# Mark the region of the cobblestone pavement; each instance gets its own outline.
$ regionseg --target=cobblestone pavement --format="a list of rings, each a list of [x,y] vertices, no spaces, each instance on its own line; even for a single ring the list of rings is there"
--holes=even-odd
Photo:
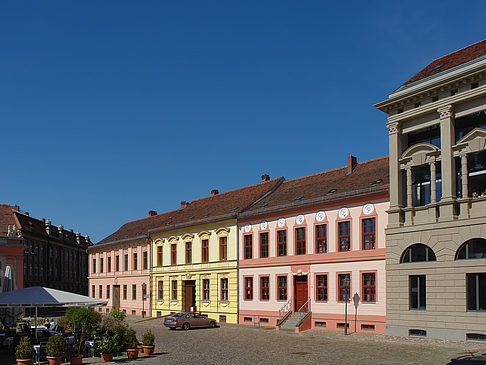
[[[195,329],[187,331],[178,330],[171,331],[164,327],[161,319],[143,320],[128,318],[129,324],[136,329],[139,339],[148,328],[152,330],[156,339],[155,355],[149,358],[142,355],[130,364],[146,365],[161,364],[216,364],[220,365],[231,364],[337,364],[448,364],[452,359],[472,353],[478,355],[486,352],[486,344],[424,339],[399,338],[373,334],[353,333],[345,338],[342,332],[324,331],[308,331],[298,334],[292,332],[232,325],[226,325],[213,329]],[[84,358],[83,364],[101,364],[100,358]],[[127,363],[126,355],[115,358],[112,364]]]

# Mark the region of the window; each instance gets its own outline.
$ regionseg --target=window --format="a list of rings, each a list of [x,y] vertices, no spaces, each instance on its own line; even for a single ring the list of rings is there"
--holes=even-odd
[[[475,273],[473,274],[466,274],[467,296],[467,310],[472,311],[486,311],[486,273]]]
[[[146,283],[144,283],[141,285],[142,291],[142,299],[143,301],[146,297]]]
[[[260,318],[260,321],[258,322],[263,323],[268,323],[269,321],[269,319],[267,318]]]
[[[244,258],[247,259],[251,259],[252,257],[252,235],[245,235],[244,238]]]
[[[96,259],[93,259],[92,262],[92,272],[95,273],[96,273]]]
[[[277,276],[278,294],[278,300],[287,300],[287,276]]]
[[[409,308],[416,310],[426,310],[426,275],[410,275],[409,278]]]
[[[250,317],[244,317],[244,322],[248,322],[246,323],[251,322],[252,322],[252,318]]]
[[[338,274],[338,296],[339,296],[338,300],[343,302],[346,301],[346,296],[349,301],[350,297],[350,274]]]
[[[209,241],[208,239],[204,239],[203,241],[202,239],[202,262],[208,262],[209,260]]]
[[[163,281],[158,281],[157,285],[158,291],[158,300],[163,300]]]
[[[162,266],[163,262],[163,248],[160,244],[158,247],[157,245],[157,266]]]
[[[107,272],[111,272],[111,256],[108,256],[107,261]]]
[[[92,297],[95,298],[96,297],[95,294],[95,287],[96,286],[92,285]]]
[[[269,300],[269,277],[267,276],[264,276],[260,277],[260,300]]]
[[[326,253],[327,251],[327,226],[328,225],[325,224],[321,225],[317,225],[316,228],[316,245],[315,252],[318,253]]]
[[[100,258],[100,268],[99,272],[102,273],[103,273],[103,269],[104,259],[102,258]]]
[[[123,299],[126,300],[127,300],[127,285],[123,285]]]
[[[192,242],[186,242],[185,246],[186,251],[185,252],[185,263],[188,264],[192,263]]]
[[[427,165],[415,166],[412,167],[412,205],[416,207],[417,206],[423,206],[431,203],[431,177],[430,166],[428,163]],[[436,167],[436,201],[440,201],[442,193],[441,176],[441,164],[437,162]]]
[[[361,330],[370,331],[374,331],[375,329],[375,325],[367,324],[361,324]]]
[[[374,218],[371,218],[367,219],[363,219],[362,222],[362,247],[364,250],[371,249],[375,249],[376,235],[376,219]]]
[[[253,300],[253,277],[246,277],[244,278],[245,296],[245,300]]]
[[[145,251],[143,253],[143,270],[147,270],[148,268],[148,253],[149,252]]]
[[[222,323],[226,323],[226,315],[220,315],[219,318],[219,322]]]
[[[178,281],[174,280],[172,282],[172,300],[177,300],[177,282]]]
[[[296,255],[302,255],[306,254],[306,236],[305,227],[300,227],[302,228],[296,228]]]
[[[119,261],[119,256],[117,256],[119,255],[115,256],[115,270],[116,272],[120,271],[119,268],[120,270]]]
[[[209,279],[203,279],[203,300],[210,300],[210,283]]]
[[[316,301],[327,301],[328,299],[328,279],[327,274],[323,274],[321,275],[317,275],[316,278]]]
[[[267,258],[269,255],[269,247],[268,232],[263,232],[265,233],[260,233],[260,258]]]
[[[341,252],[346,251],[350,251],[350,221],[346,221],[344,222],[339,222],[338,226],[338,230],[339,236],[338,235],[339,251]]]
[[[417,329],[409,329],[409,336],[410,336],[426,337],[427,336],[427,332],[425,330]]]
[[[456,260],[475,259],[486,258],[486,239],[480,238],[476,238],[466,241],[458,250],[456,256]]]
[[[128,271],[128,254],[125,254],[124,257],[124,271]]]
[[[277,252],[278,256],[286,256],[287,254],[287,231],[285,230],[280,230],[282,231],[277,231]]]
[[[106,298],[109,299],[110,297],[110,285],[107,285],[106,290]]]
[[[132,270],[138,270],[138,255],[137,253],[133,253],[133,261]]]
[[[423,244],[415,244],[408,247],[402,254],[400,259],[400,263],[424,262],[431,261],[436,261],[436,255],[431,248]]]
[[[177,244],[171,244],[171,265],[176,265],[177,261]]]
[[[228,301],[228,279],[226,278],[222,278],[221,281],[221,300],[224,301]]]
[[[220,237],[219,240],[219,245],[220,251],[219,249],[220,256],[220,260],[222,261],[227,260],[227,237]]]
[[[315,321],[314,325],[316,326],[314,327],[326,327],[326,322],[320,321]]]
[[[136,286],[135,284],[132,284],[132,300],[136,300],[137,293]]]
[[[376,300],[376,292],[375,277],[375,273],[363,273],[362,276],[362,289],[363,287],[362,300],[364,302],[375,302]]]

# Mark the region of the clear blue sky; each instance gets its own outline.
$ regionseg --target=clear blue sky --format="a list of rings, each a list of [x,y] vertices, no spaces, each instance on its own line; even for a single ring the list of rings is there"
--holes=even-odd
[[[434,59],[485,38],[486,1],[260,1],[2,1],[0,5],[0,131],[2,139],[0,203],[19,204],[23,210],[90,235],[97,242],[127,221],[147,216],[148,210],[166,211],[178,208],[181,200],[189,201],[208,195],[212,188],[224,191],[259,182],[261,173],[292,178],[344,165],[348,154],[356,155],[360,161],[388,154],[386,116],[372,106]]]

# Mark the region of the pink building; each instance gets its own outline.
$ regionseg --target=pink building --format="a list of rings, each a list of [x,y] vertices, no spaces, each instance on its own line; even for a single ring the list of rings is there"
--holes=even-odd
[[[112,309],[120,310],[130,315],[144,316],[150,312],[150,300],[147,296],[150,292],[149,283],[150,256],[148,235],[135,220],[125,224],[117,231],[93,246],[89,250],[89,296],[107,300],[107,306],[98,310],[108,312]],[[150,211],[149,216],[157,213]]]
[[[356,164],[356,158],[350,156],[347,166],[283,182],[279,188],[250,209],[240,214],[238,222],[239,238],[239,323],[252,325],[286,327],[299,331],[312,328],[334,330],[345,329],[345,298],[349,298],[347,322],[349,331],[384,333],[386,307],[385,272],[385,237],[384,230],[387,224],[387,210],[389,206],[388,179],[388,156]]]

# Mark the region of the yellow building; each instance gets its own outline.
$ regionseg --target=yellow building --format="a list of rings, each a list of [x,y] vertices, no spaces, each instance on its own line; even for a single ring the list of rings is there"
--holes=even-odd
[[[284,178],[270,180],[268,175],[263,175],[261,183],[219,194],[217,190],[211,191],[211,196],[190,202],[181,202],[181,209],[154,216],[157,228],[149,229],[152,247],[151,285],[152,290],[151,297],[152,316],[161,316],[176,312],[197,310],[220,322],[237,323],[238,307],[238,291],[237,268],[238,256],[237,214],[252,206],[280,185]]]

